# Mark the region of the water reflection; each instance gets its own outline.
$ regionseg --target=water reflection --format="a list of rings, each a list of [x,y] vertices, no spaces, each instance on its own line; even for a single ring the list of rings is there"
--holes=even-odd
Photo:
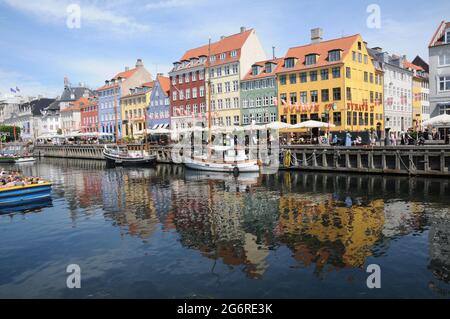
[[[242,273],[250,280],[272,278],[271,269],[282,266],[295,271],[310,270],[315,278],[325,279],[329,273],[338,273],[342,270],[364,272],[364,267],[370,259],[383,264],[383,259],[396,254],[395,246],[400,240],[414,257],[416,252],[409,242],[418,237],[427,239],[426,269],[412,263],[412,273],[426,279],[425,286],[439,296],[447,287],[436,289],[437,284],[447,285],[450,281],[450,248],[449,179],[438,179],[295,172],[280,172],[274,175],[241,175],[237,178],[227,174],[205,173],[185,170],[180,166],[160,165],[153,169],[125,168],[108,169],[99,161],[65,161],[48,159],[35,166],[22,168],[29,175],[39,175],[52,179],[55,184],[55,198],[64,200],[71,219],[75,226],[80,219],[99,217],[119,229],[120,236],[129,236],[145,243],[156,243],[161,233],[176,234],[175,238],[183,249],[197,251],[205,260],[212,261],[211,272],[223,275],[224,269],[218,266],[224,265],[231,271]],[[408,260],[396,260],[398,265],[386,264],[399,271],[408,266]],[[288,249],[290,258],[276,257],[280,249]]]

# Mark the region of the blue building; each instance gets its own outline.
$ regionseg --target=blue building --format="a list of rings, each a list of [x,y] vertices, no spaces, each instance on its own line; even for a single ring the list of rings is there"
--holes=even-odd
[[[125,71],[119,73],[110,80],[105,80],[105,85],[97,89],[98,97],[98,113],[99,131],[103,133],[111,133],[115,135],[116,125],[116,118],[117,116],[118,138],[122,139],[122,116],[121,97],[129,93],[130,89],[138,87],[145,83],[152,81],[152,75],[144,67],[142,60],[138,59],[135,68],[130,69],[126,66]]]
[[[157,78],[154,85],[150,98],[150,102],[147,110],[148,120],[147,127],[151,129],[160,128],[169,128],[170,124],[170,79],[160,74],[158,74]]]

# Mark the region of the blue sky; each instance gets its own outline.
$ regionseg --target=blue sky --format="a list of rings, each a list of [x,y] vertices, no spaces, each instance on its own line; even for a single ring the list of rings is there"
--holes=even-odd
[[[0,94],[9,93],[9,88],[18,86],[23,94],[55,96],[61,93],[64,75],[74,84],[82,82],[93,88],[101,86],[105,80],[128,66],[133,66],[137,58],[142,58],[147,68],[153,73],[159,72],[168,73],[172,63],[180,58],[186,49],[207,43],[209,37],[216,41],[222,35],[237,33],[241,25],[255,28],[269,56],[274,45],[278,56],[283,55],[289,47],[305,44],[309,42],[311,28],[323,27],[325,39],[360,33],[371,47],[378,46],[392,53],[406,54],[411,60],[418,54],[428,60],[427,46],[440,21],[450,19],[450,0],[421,1],[413,0],[382,1],[348,0],[261,0],[257,1],[243,0],[212,1],[208,0],[47,0],[0,0]],[[79,4],[81,11],[81,29],[71,29],[67,27],[67,6],[74,3]],[[381,29],[367,28],[367,7],[371,4],[377,4],[381,10]]]

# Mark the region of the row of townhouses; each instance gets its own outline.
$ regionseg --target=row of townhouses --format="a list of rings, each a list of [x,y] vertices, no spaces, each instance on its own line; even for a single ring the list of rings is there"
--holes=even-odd
[[[134,137],[145,129],[168,128],[179,130],[191,127],[194,123],[206,125],[210,106],[214,125],[227,126],[279,121],[294,124],[311,119],[324,121],[335,125],[334,131],[357,131],[376,130],[383,134],[387,128],[395,134],[410,129],[421,129],[423,121],[437,115],[450,112],[450,23],[441,22],[429,45],[429,64],[418,56],[410,62],[405,55],[390,54],[379,47],[370,47],[359,34],[323,41],[323,31],[319,28],[311,30],[311,39],[306,44],[290,48],[283,57],[267,57],[255,30],[242,27],[237,33],[186,51],[173,65],[167,76],[158,73],[155,78],[145,67],[142,60],[138,59],[134,68],[126,67],[94,91],[81,84],[73,86],[65,79],[63,92],[58,99],[11,97],[0,100],[0,123],[21,127],[21,139],[33,139],[43,134],[83,132],[101,132],[116,135],[120,138]]]

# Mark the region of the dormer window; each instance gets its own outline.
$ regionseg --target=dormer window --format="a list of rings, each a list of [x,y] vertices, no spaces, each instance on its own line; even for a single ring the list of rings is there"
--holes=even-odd
[[[339,61],[341,58],[341,51],[339,50],[330,50],[328,54],[328,61],[331,62]]]
[[[267,73],[271,73],[272,71],[272,63],[267,63],[265,66],[265,72]]]
[[[225,53],[221,53],[220,56],[220,60],[224,60],[226,56],[226,54]]]
[[[213,56],[210,56],[210,62],[214,62],[216,60],[216,56],[215,55],[211,55]]]
[[[317,54],[308,54],[310,55],[306,55],[305,60],[305,65],[313,65],[317,63]]]
[[[258,65],[253,65],[252,68],[252,75],[255,76],[259,74],[260,72],[260,68],[262,68]]]
[[[446,43],[449,44],[450,44],[450,30],[449,28],[446,32]]]
[[[237,55],[237,50],[233,50],[232,52],[231,50],[230,56],[232,57],[236,57]]]
[[[287,58],[285,61],[285,66],[283,67],[288,68],[294,68],[295,66],[296,59],[294,58]]]

